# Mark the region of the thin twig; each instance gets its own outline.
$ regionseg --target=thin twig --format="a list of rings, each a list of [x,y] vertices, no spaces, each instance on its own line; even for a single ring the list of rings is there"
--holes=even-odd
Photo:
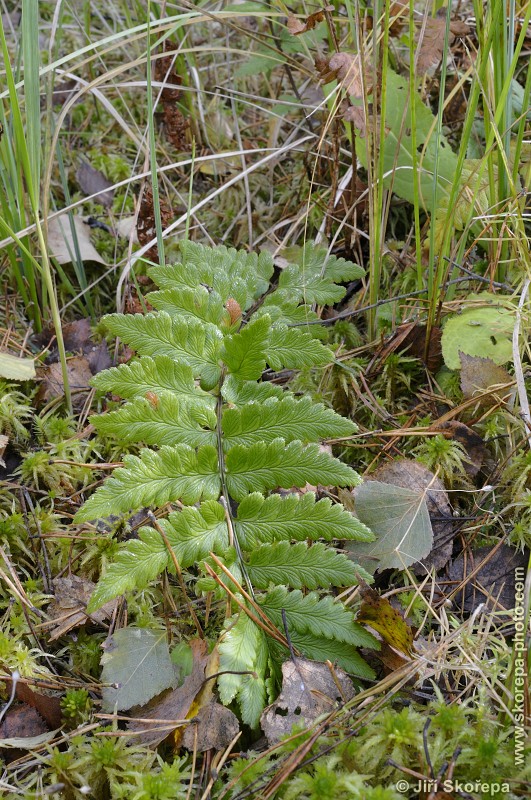
[[[521,323],[522,309],[526,301],[531,279],[527,277],[524,282],[518,306],[516,312],[516,321],[513,331],[512,344],[514,365],[517,388],[520,404],[520,413],[526,427],[526,436],[528,443],[531,449],[531,415],[520,354],[519,343],[520,327]]]

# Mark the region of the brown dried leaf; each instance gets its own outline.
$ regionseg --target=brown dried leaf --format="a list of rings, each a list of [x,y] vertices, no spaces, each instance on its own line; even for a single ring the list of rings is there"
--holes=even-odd
[[[74,79],[67,79],[67,80],[56,83],[53,90],[52,97],[52,106],[63,106],[71,98],[73,94],[77,92],[78,86],[78,81]],[[46,95],[41,98],[41,108],[45,108],[47,101]],[[76,105],[82,101],[84,97],[80,96],[79,97],[74,104]]]
[[[342,52],[334,54],[329,60],[328,65],[330,72],[342,83],[343,88],[349,95],[360,98],[371,93],[372,89],[372,84],[370,68],[368,65],[364,65],[360,55]]]
[[[73,575],[66,578],[58,578],[53,581],[54,593],[54,599],[48,608],[48,614],[51,619],[53,626],[49,637],[50,641],[55,640],[69,631],[86,623],[89,619],[96,624],[101,624],[107,619],[111,617],[116,605],[116,599],[109,602],[96,611],[89,615],[86,612],[86,607],[95,588],[95,584],[89,580]]]
[[[413,490],[422,491],[426,490],[425,498],[433,530],[433,545],[430,554],[421,561],[411,567],[416,574],[423,574],[434,566],[436,571],[445,566],[451,556],[453,545],[454,529],[452,511],[447,492],[441,480],[433,475],[427,468],[415,461],[404,459],[398,459],[383,466],[372,475],[367,478]]]
[[[156,237],[155,216],[154,210],[152,189],[146,186],[142,195],[137,221],[137,230],[138,240],[141,246],[145,246]],[[164,198],[159,198],[162,228],[167,227],[172,218],[172,213]],[[145,258],[158,263],[158,249],[155,243],[145,254]]]
[[[100,171],[93,167],[86,161],[82,160],[76,172],[76,177],[79,185],[83,193],[87,195],[96,195],[93,199],[94,203],[99,203],[108,209],[112,206],[114,195],[114,189],[111,189],[112,183]]]
[[[514,380],[504,367],[496,364],[491,359],[473,356],[460,352],[461,370],[460,375],[461,387],[464,397],[468,398],[477,397],[479,405],[486,408],[505,402],[511,393],[511,388],[506,385],[513,384]],[[492,391],[496,387],[500,387],[498,391]]]
[[[343,119],[348,122],[352,122],[355,128],[358,129],[360,138],[365,138],[367,133],[367,123],[364,106],[355,106],[349,105],[343,115]]]
[[[445,10],[442,8],[442,14],[427,19],[425,28],[422,40],[418,39],[418,55],[416,58],[416,66],[417,72],[422,73],[435,66],[441,61],[443,53],[444,47],[446,23],[445,16]],[[456,37],[465,36],[468,32],[468,26],[460,20],[453,20],[450,22],[449,37],[449,46],[453,43]]]
[[[287,661],[282,664],[283,682],[282,691],[275,702],[264,710],[261,717],[261,726],[270,745],[275,743],[290,733],[294,724],[309,726],[317,717],[331,712],[354,696],[354,687],[348,675],[341,668],[330,668],[327,664],[298,658],[294,661]]]
[[[186,677],[182,685],[175,689],[169,690],[138,711],[138,715],[143,721],[133,719],[127,726],[130,733],[136,735],[136,741],[144,745],[154,747],[161,743],[182,721],[187,719],[194,701],[202,688],[205,681],[205,673],[209,659],[206,641],[197,639],[190,642],[193,653],[193,668],[191,674]]]
[[[33,738],[49,731],[49,727],[45,721],[35,709],[25,704],[21,704],[10,708],[6,715],[0,724],[0,748],[1,746],[1,739],[28,738]]]
[[[16,689],[16,698],[34,708],[46,722],[51,729],[56,729],[61,726],[62,716],[60,702],[61,697],[57,694],[47,694],[35,692],[28,684],[18,681]]]
[[[211,749],[218,750],[224,750],[230,743],[239,731],[239,725],[237,717],[227,708],[214,701],[201,708],[184,731],[182,739],[182,746],[191,751],[203,752]]]
[[[64,215],[50,220],[48,224],[48,245],[51,255],[62,265],[71,263],[75,260],[77,252],[68,216]],[[73,215],[73,224],[80,257],[83,262],[106,263],[92,244],[90,238],[90,228],[79,215]]]
[[[515,602],[515,570],[520,567],[523,575],[527,568],[529,557],[529,552],[520,552],[504,544],[497,548],[492,558],[488,559],[489,554],[493,549],[489,547],[482,547],[462,554],[452,563],[449,569],[449,577],[451,581],[460,582],[466,580],[466,587],[455,596],[455,602],[463,606],[465,611],[473,611],[481,603],[485,603],[491,608],[508,610],[514,608]],[[475,573],[475,569],[486,559],[486,563]]]
[[[292,15],[288,16],[287,25],[288,32],[294,35],[299,35],[315,28],[317,24],[324,20],[325,16],[323,11],[319,11],[309,15],[305,22]]]
[[[87,358],[83,356],[75,356],[67,360],[67,371],[70,388],[72,392],[74,408],[78,410],[83,406],[86,398],[86,393],[90,388],[89,383],[92,377],[92,373]],[[57,362],[37,368],[37,375],[42,381],[36,400],[41,404],[64,395],[64,389],[61,364]]]

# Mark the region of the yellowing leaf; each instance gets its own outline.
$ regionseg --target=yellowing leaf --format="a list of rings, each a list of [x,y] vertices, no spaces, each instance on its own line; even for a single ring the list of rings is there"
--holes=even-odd
[[[379,596],[377,592],[367,586],[361,590],[363,602],[360,610],[356,618],[357,622],[367,624],[380,634],[389,645],[408,656],[414,652],[413,635],[411,628],[396,609],[392,607],[388,600]]]

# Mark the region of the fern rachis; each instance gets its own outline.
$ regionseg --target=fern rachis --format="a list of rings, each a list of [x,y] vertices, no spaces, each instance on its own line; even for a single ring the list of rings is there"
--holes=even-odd
[[[333,360],[333,353],[314,336],[315,328],[288,327],[316,316],[305,302],[334,303],[345,291],[337,282],[360,277],[360,267],[332,257],[323,269],[324,252],[307,246],[299,260],[282,273],[278,288],[257,303],[269,286],[274,264],[266,253],[259,256],[183,242],[179,265],[153,268],[151,275],[161,288],[148,297],[157,310],[144,316],[110,315],[106,320],[110,331],[136,350],[138,361],[102,372],[94,380],[95,387],[122,396],[126,402],[117,410],[93,419],[101,433],[117,435],[122,441],[144,445],[139,456],[125,455],[123,463],[87,501],[76,516],[79,522],[149,506],[178,505],[160,523],[165,535],[150,527],[141,528],[138,538],[123,543],[117,557],[100,579],[88,609],[93,610],[118,595],[144,587],[177,561],[181,570],[193,569],[199,590],[209,583],[206,562],[212,564],[211,553],[245,584],[267,616],[282,631],[284,617],[292,644],[308,657],[336,661],[346,669],[369,678],[372,672],[356,651],[356,646],[375,645],[374,639],[354,621],[353,613],[325,592],[332,587],[352,586],[363,571],[333,546],[334,540],[369,540],[372,534],[340,505],[309,492],[282,496],[271,492],[309,485],[354,486],[360,479],[354,470],[320,448],[319,441],[350,436],[356,426],[327,407],[260,380],[264,370],[321,366]],[[221,638],[219,692],[223,702],[239,701],[244,721],[254,726],[266,701],[272,697],[279,661],[287,656],[244,611],[245,599],[240,598],[241,606],[234,605]]]

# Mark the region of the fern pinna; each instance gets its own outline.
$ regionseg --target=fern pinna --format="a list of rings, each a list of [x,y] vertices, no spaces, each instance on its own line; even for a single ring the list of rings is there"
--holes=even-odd
[[[233,593],[231,611],[220,638],[219,694],[224,704],[239,700],[243,720],[254,727],[264,706],[275,694],[280,662],[288,656],[285,634],[295,649],[310,659],[336,661],[347,671],[368,678],[373,674],[356,649],[357,645],[376,646],[373,637],[355,621],[352,612],[325,591],[355,584],[357,575],[365,573],[334,547],[334,540],[371,540],[371,532],[340,505],[316,497],[314,492],[278,494],[275,490],[315,485],[350,487],[360,482],[356,472],[321,448],[319,441],[350,436],[356,429],[354,423],[308,397],[299,398],[263,377],[265,372],[327,365],[335,356],[315,335],[319,325],[303,326],[318,317],[311,306],[339,301],[346,290],[337,283],[358,278],[362,268],[307,245],[296,262],[282,270],[274,292],[269,289],[275,266],[269,253],[257,255],[182,242],[180,264],[153,268],[149,273],[159,289],[147,297],[155,311],[144,315],[110,315],[104,319],[109,330],[136,351],[139,360],[99,373],[93,382],[97,389],[118,395],[127,401],[121,408],[93,419],[98,431],[144,446],[139,456],[125,455],[123,463],[87,501],[75,517],[79,522],[137,509],[173,504],[173,510],[160,523],[164,534],[149,526],[140,529],[138,539],[127,540],[100,580],[90,602],[90,611],[128,591],[143,588],[165,570],[193,570],[199,591],[218,586],[211,578],[217,572]],[[268,619],[281,635],[274,639],[266,633]],[[266,625],[256,625],[257,609]],[[246,588],[246,598],[238,591],[238,584]],[[223,564],[234,583],[219,566]]]

